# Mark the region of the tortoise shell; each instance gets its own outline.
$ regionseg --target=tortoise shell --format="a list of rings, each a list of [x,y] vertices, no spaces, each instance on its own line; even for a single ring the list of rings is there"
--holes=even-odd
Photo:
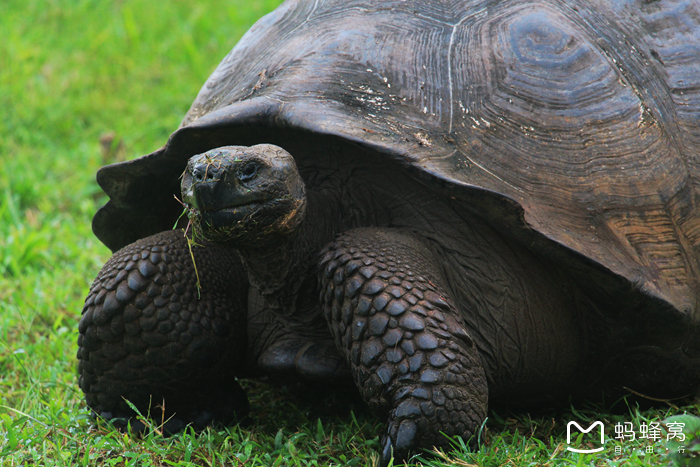
[[[466,205],[504,233],[614,291],[624,286],[691,319],[698,318],[700,204],[700,7],[696,1],[588,0],[552,1],[430,1],[290,0],[256,23],[208,79],[179,128],[164,147],[145,157],[101,168],[97,180],[111,199],[95,216],[92,229],[113,251],[144,236],[171,228],[183,208],[172,197],[179,192],[179,178],[189,157],[217,146],[266,142],[284,146],[293,154],[303,174],[319,163],[313,152],[335,144],[355,147],[395,162],[441,194]]]

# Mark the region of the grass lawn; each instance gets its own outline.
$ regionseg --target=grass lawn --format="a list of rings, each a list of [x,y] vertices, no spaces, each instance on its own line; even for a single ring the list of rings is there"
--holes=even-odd
[[[94,466],[231,466],[372,465],[384,426],[358,400],[349,396],[311,394],[299,387],[274,387],[261,382],[244,382],[251,398],[253,415],[250,425],[195,434],[190,431],[165,439],[156,428],[142,438],[121,434],[107,425],[93,426],[76,383],[77,322],[89,285],[111,253],[91,233],[90,222],[95,210],[107,200],[93,179],[98,168],[107,163],[138,157],[160,147],[176,127],[211,71],[257,18],[277,6],[280,0],[207,0],[203,1],[167,0],[1,0],[0,5],[0,257],[0,466],[67,465]],[[454,450],[432,457],[424,454],[412,460],[413,465],[447,466],[546,465],[661,465],[672,461],[667,452],[676,453],[680,445],[666,443],[667,431],[662,423],[659,440],[616,438],[615,424],[638,430],[683,412],[698,414],[700,406],[662,403],[654,410],[641,410],[623,399],[603,407],[579,406],[572,410],[529,414],[491,413],[483,431],[481,452],[472,453],[456,440]],[[604,423],[606,440],[603,453],[580,454],[567,451],[566,424],[574,420],[585,428],[598,419]],[[697,446],[689,430],[696,419],[686,418],[686,454]],[[576,439],[577,446],[597,447],[595,435]]]

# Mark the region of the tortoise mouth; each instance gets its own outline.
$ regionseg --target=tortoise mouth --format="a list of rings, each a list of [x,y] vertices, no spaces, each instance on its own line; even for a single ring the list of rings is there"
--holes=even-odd
[[[194,207],[190,208],[193,210],[197,210],[201,212],[211,213],[224,212],[233,212],[239,210],[249,210],[253,209],[260,208],[265,204],[266,200],[264,199],[247,200],[247,201],[241,203],[229,204],[223,207],[213,206],[203,206],[198,209]]]
[[[201,227],[218,230],[233,228],[238,225],[253,217],[262,210],[265,204],[264,200],[246,201],[241,204],[234,204],[220,208],[215,206],[203,207],[198,208],[190,205],[188,208],[190,215],[197,218]]]
[[[202,210],[194,206],[188,205],[188,215],[193,225],[195,232],[207,240],[212,242],[241,248],[262,242],[264,238],[279,238],[279,235],[286,235],[297,228],[304,216],[305,210],[305,203],[282,197],[273,200],[251,201],[218,209]]]

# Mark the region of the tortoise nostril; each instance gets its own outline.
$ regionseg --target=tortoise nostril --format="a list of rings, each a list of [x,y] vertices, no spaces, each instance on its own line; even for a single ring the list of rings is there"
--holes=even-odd
[[[218,180],[219,171],[216,167],[209,163],[200,163],[195,165],[192,170],[192,175],[193,179],[197,182],[209,182]]]
[[[194,169],[192,171],[193,180],[201,182],[203,179],[203,173],[200,169],[199,167],[194,167]]]

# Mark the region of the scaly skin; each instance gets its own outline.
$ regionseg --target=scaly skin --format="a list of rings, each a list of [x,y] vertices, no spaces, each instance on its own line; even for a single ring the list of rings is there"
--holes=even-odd
[[[84,306],[79,328],[78,350],[80,386],[85,393],[87,403],[95,413],[104,417],[128,420],[134,415],[124,398],[136,405],[145,415],[149,409],[156,420],[170,419],[165,429],[176,432],[190,422],[200,429],[212,422],[230,423],[248,413],[248,399],[234,378],[241,360],[246,345],[245,314],[247,284],[235,251],[211,245],[193,248],[201,285],[198,292],[195,272],[183,230],[164,232],[138,241],[115,253],[105,265],[93,284]]]
[[[487,404],[487,383],[476,346],[466,331],[464,323],[443,285],[444,281],[428,250],[414,236],[388,229],[365,228],[346,232],[326,248],[320,261],[321,299],[324,313],[339,348],[345,353],[356,383],[363,397],[378,412],[388,415],[388,427],[382,443],[381,465],[388,465],[392,455],[399,459],[406,458],[410,450],[420,446],[445,446],[449,442],[442,433],[451,436],[458,435],[472,442],[486,416]]]

